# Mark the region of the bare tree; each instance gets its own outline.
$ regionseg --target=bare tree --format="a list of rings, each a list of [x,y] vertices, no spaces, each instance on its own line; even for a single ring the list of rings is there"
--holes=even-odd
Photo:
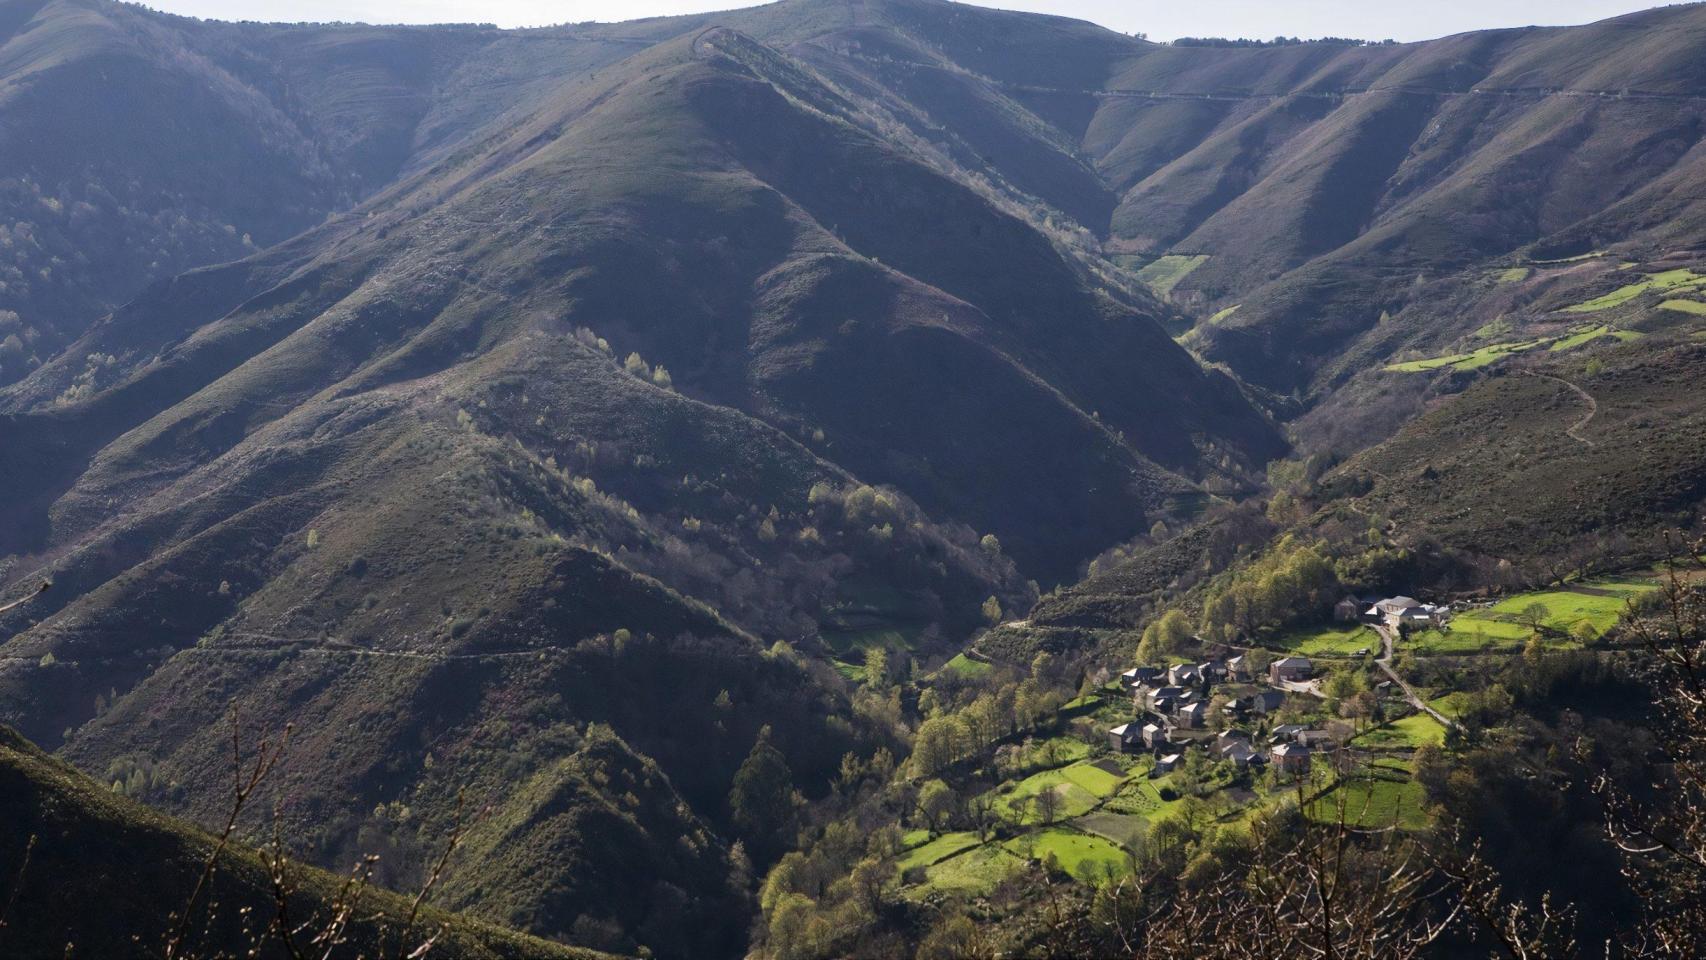
[[[1706,953],[1706,590],[1699,578],[1706,573],[1706,543],[1703,539],[1684,551],[1674,549],[1657,600],[1649,613],[1631,606],[1627,629],[1648,650],[1657,671],[1654,689],[1656,727],[1666,763],[1659,767],[1661,781],[1650,797],[1636,797],[1605,774],[1593,784],[1607,809],[1607,832],[1625,855],[1625,875],[1642,900],[1646,916],[1625,951],[1635,957],[1699,957]]]

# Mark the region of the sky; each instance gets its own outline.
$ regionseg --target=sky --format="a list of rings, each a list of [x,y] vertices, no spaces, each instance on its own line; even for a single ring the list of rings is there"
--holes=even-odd
[[[1655,6],[1654,0],[1184,0],[977,0],[977,5],[1055,14],[1090,20],[1124,33],[1144,33],[1154,40],[1170,40],[1180,36],[1240,36],[1265,39],[1281,35],[1309,38],[1329,35],[1370,39],[1422,40],[1470,30],[1510,26],[1579,24]],[[214,19],[288,21],[361,21],[381,23],[486,22],[508,27],[600,20],[609,21],[717,10],[747,5],[739,0],[145,0],[147,6],[182,14]]]

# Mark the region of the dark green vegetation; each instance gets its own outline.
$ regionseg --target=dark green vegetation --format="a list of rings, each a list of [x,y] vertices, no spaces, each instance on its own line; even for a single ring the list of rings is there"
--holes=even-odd
[[[1449,807],[1415,748],[1471,749],[1424,712],[1367,709],[1374,640],[1322,621],[1343,590],[1572,591],[1605,569],[1648,569],[1660,530],[1693,525],[1706,494],[1697,385],[1706,373],[1699,196],[1706,10],[1682,6],[1577,29],[1496,31],[1421,44],[1154,45],[1081,23],[922,0],[795,0],[728,14],[534,30],[217,24],[90,0],[0,0],[0,586],[9,600],[49,577],[56,589],[0,616],[0,718],[128,798],[216,825],[229,768],[217,722],[234,700],[261,730],[297,725],[278,810],[295,855],[327,867],[379,852],[384,886],[418,887],[465,794],[488,807],[439,887],[445,905],[560,942],[668,956],[906,951],[967,895],[1011,918],[1014,949],[1039,948],[1037,882],[1072,876],[1076,897],[1138,869],[1171,869],[1258,820],[1319,821],[1343,797],[1419,833]],[[1301,651],[1343,667],[1327,702],[1291,711],[1356,724],[1375,758],[1291,808],[1274,784],[1196,769],[1181,784],[1094,757],[1123,704],[1094,678],[1144,644],[1158,658]],[[1509,727],[1510,653],[1615,653],[1615,610],[1559,611],[1530,629],[1493,615],[1481,633],[1411,638],[1405,676],[1484,727]],[[1481,672],[1459,665],[1486,634],[1502,656]]]
[[[69,948],[77,956],[161,956],[176,929],[172,919],[194,902],[178,956],[213,955],[255,941],[277,913],[272,871],[261,853],[235,845],[219,853],[210,886],[199,899],[191,897],[216,845],[216,838],[110,791],[6,729],[0,727],[0,812],[6,826],[0,854],[9,871],[0,882],[0,950],[14,957],[62,956]],[[361,894],[342,943],[330,957],[375,956],[408,943],[411,950],[437,933],[435,950],[458,957],[593,958],[600,955],[509,932],[428,907],[419,918],[412,943],[402,929],[412,907],[408,898],[367,888]],[[316,931],[335,911],[346,878],[291,864],[281,873],[292,890],[286,901],[293,921]],[[286,956],[276,944],[262,955]]]

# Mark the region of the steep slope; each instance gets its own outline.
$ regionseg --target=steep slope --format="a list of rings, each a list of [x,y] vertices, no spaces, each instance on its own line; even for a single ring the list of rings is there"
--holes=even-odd
[[[213,724],[232,700],[265,727],[298,726],[283,812],[317,862],[341,862],[378,838],[407,884],[453,815],[458,787],[492,798],[496,811],[457,903],[550,937],[704,955],[738,953],[747,911],[726,799],[735,771],[764,727],[806,793],[825,790],[844,752],[874,750],[888,731],[851,713],[841,679],[818,658],[853,657],[873,633],[925,655],[975,626],[986,598],[1020,609],[1035,595],[1020,569],[1060,577],[1117,532],[1132,532],[1201,498],[1195,479],[1246,470],[1281,446],[1229,379],[1203,370],[1162,331],[1146,296],[1098,287],[1086,266],[991,198],[876,137],[852,101],[791,59],[741,34],[716,29],[658,45],[605,72],[565,83],[532,112],[502,120],[477,149],[454,149],[353,212],[262,254],[160,283],[7,391],[8,548],[23,553],[10,575],[52,575],[56,590],[6,621],[0,711],[89,771],[152,769],[141,795],[207,821],[217,816],[225,748]],[[952,225],[932,237],[907,228],[918,221]]]
[[[99,316],[156,282],[192,267],[234,259],[284,240],[391,183],[407,166],[455,145],[524,97],[632,54],[633,38],[606,40],[598,29],[543,31],[518,36],[490,29],[227,24],[160,15],[140,8],[88,0],[5,0],[0,15],[0,237],[0,384],[11,383],[50,358]]]
[[[127,955],[161,949],[172,932],[170,917],[187,905],[217,840],[184,823],[166,818],[101,786],[9,731],[0,727],[0,823],[0,883],[5,895],[0,945],[10,956]],[[277,911],[269,870],[257,852],[235,844],[222,853],[181,947],[188,955],[245,954],[252,945],[267,942],[263,956],[286,956],[283,946],[259,936]],[[602,955],[516,934],[428,907],[416,925],[416,939],[424,939],[443,926],[435,951],[462,957],[559,957],[591,960]],[[411,902],[395,893],[364,890],[344,940],[330,956],[372,955],[396,945]],[[284,874],[295,888],[286,900],[296,923],[324,925],[332,916],[344,878],[291,864]],[[209,899],[220,905],[208,916]]]

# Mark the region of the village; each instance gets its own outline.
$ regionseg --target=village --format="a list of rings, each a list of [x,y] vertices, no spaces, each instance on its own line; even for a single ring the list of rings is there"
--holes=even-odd
[[[1155,758],[1150,777],[1164,776],[1180,766],[1187,750],[1204,750],[1213,760],[1230,762],[1238,770],[1272,770],[1282,777],[1296,778],[1309,775],[1313,756],[1341,747],[1348,732],[1341,726],[1273,722],[1290,696],[1324,697],[1316,677],[1316,664],[1307,656],[1282,656],[1259,664],[1264,651],[1249,651],[1196,663],[1133,667],[1119,674],[1120,689],[1130,695],[1136,718],[1106,730],[1110,748],[1121,754],[1150,754]],[[1445,629],[1452,615],[1451,606],[1423,603],[1407,596],[1388,598],[1346,597],[1333,608],[1335,621],[1368,625],[1383,639],[1385,649],[1377,662],[1390,676],[1375,687],[1379,696],[1403,695],[1417,710],[1432,712],[1389,667],[1395,641],[1406,629]],[[1372,650],[1362,647],[1354,655],[1367,656]]]
[[[1001,745],[987,762],[941,771],[949,794],[962,794],[969,814],[957,820],[916,819],[902,841],[901,882],[908,898],[987,895],[1028,860],[1048,861],[1072,876],[1104,879],[1128,872],[1158,831],[1235,832],[1292,804],[1307,818],[1372,830],[1424,831],[1434,819],[1419,774],[1425,765],[1448,762],[1454,736],[1471,738],[1479,671],[1533,649],[1568,650],[1619,641],[1614,632],[1632,602],[1657,588],[1651,574],[1635,573],[1498,596],[1477,595],[1430,603],[1410,596],[1347,596],[1321,607],[1319,617],[1218,642],[1190,633],[1163,655],[1105,665],[1084,677],[1077,694],[1025,733]],[[974,678],[994,668],[963,656],[943,670]],[[1019,622],[998,629],[1026,630]]]

